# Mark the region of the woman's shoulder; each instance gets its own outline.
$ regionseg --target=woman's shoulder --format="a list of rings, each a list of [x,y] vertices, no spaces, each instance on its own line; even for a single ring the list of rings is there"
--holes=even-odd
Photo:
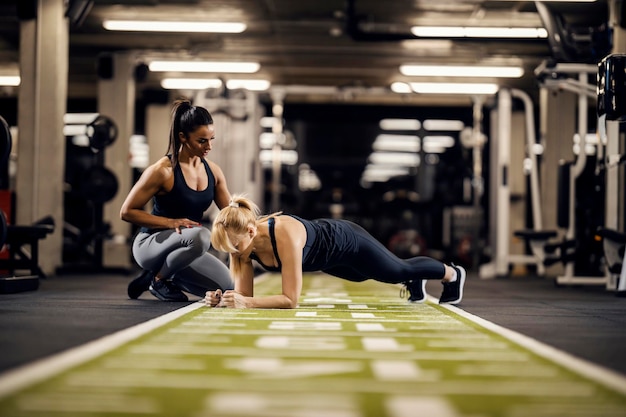
[[[219,165],[215,162],[205,158],[204,160],[208,165],[209,168],[213,174],[214,175],[218,177],[223,177],[223,173],[222,170]]]
[[[287,231],[286,235],[290,237],[294,237],[298,235],[297,231],[298,232],[304,232],[305,228],[303,222],[297,217],[289,214],[279,213],[268,218],[268,222],[271,217],[275,223],[275,227]]]
[[[165,180],[171,177],[173,172],[172,167],[171,161],[170,161],[169,157],[165,156],[155,162],[146,169],[145,173],[153,177],[160,178],[161,180]]]

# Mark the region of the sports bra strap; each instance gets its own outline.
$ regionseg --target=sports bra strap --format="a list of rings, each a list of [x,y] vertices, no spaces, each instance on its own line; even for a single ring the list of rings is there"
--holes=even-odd
[[[270,237],[274,255],[278,264],[278,268],[282,268],[282,264],[278,254],[275,235],[275,218],[271,216],[268,220],[269,232]]]

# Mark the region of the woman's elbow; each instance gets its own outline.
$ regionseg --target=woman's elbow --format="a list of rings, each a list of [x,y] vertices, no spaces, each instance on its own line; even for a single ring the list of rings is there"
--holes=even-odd
[[[124,206],[122,206],[119,213],[120,219],[127,222],[132,223],[132,210]]]
[[[287,309],[293,309],[297,308],[298,304],[298,300],[290,297],[286,297],[286,302],[287,300],[285,307]]]
[[[123,206],[119,213],[119,216],[121,220],[129,222],[128,221],[128,212]]]

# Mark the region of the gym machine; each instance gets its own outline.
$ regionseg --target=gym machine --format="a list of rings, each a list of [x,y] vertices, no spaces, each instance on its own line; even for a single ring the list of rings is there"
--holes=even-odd
[[[13,191],[9,189],[9,172],[8,168],[12,143],[11,133],[7,122],[0,115],[0,165],[2,169],[0,173],[0,293],[12,293],[36,290],[39,285],[39,279],[46,277],[39,266],[38,251],[39,242],[55,230],[54,218],[47,216],[31,225],[14,225],[15,201]],[[27,270],[29,274],[15,275],[18,270]]]
[[[606,147],[605,158],[606,197],[605,214],[605,227],[599,229],[597,233],[602,238],[606,267],[607,289],[614,290],[617,296],[626,297],[626,235],[623,231],[624,219],[624,204],[623,200],[624,174],[620,167],[626,160],[626,155],[620,149],[620,140],[623,136],[620,132],[620,122],[626,121],[626,55],[620,54],[607,55],[598,65],[597,82],[597,113],[599,117],[599,129],[602,145]]]
[[[57,273],[88,272],[104,272],[109,270],[103,266],[103,244],[110,234],[110,225],[103,221],[104,204],[114,198],[118,190],[118,182],[115,174],[104,166],[104,149],[114,143],[117,137],[117,126],[110,118],[97,114],[88,123],[75,125],[83,134],[67,136],[65,181],[66,191],[64,196],[65,214],[63,232],[63,266],[57,269]],[[123,268],[118,272],[127,273]]]
[[[543,248],[547,240],[557,235],[556,231],[544,231],[542,221],[539,182],[536,153],[534,149],[536,144],[534,114],[532,101],[526,93],[520,90],[512,89],[502,89],[498,92],[497,101],[497,139],[491,141],[491,184],[489,189],[491,206],[490,227],[492,251],[492,261],[480,266],[479,277],[485,279],[508,276],[510,264],[518,264],[535,265],[538,275],[543,275],[545,271],[543,262],[545,258]],[[532,254],[511,254],[509,242],[511,236],[510,217],[511,196],[510,187],[510,167],[511,119],[513,98],[520,99],[524,106],[526,132],[525,139],[526,152],[531,164],[530,171],[530,188],[532,208],[532,229],[516,231],[515,235],[528,240]]]
[[[566,230],[563,239],[559,242],[549,242],[544,245],[544,251],[553,254],[545,257],[544,264],[549,265],[560,262],[564,265],[564,273],[556,278],[555,285],[603,285],[608,282],[600,275],[577,275],[575,269],[575,262],[580,255],[584,237],[580,237],[577,230],[577,216],[576,209],[580,202],[577,195],[576,181],[580,178],[589,162],[586,151],[588,126],[589,99],[596,99],[596,86],[589,83],[589,77],[597,74],[597,66],[586,64],[574,64],[564,63],[549,67],[540,67],[535,73],[540,77],[541,87],[549,90],[573,92],[577,97],[577,132],[579,140],[579,150],[573,161],[563,161],[559,168],[559,196],[558,226]],[[602,156],[602,146],[597,146],[598,162]],[[589,240],[594,239],[593,234],[585,238]]]

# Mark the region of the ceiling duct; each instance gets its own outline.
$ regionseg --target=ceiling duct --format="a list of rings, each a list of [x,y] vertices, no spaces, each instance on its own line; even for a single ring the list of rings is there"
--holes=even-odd
[[[558,14],[541,1],[535,1],[536,8],[542,22],[548,34],[548,41],[551,54],[553,59],[557,62],[596,62],[610,52],[611,48],[610,34],[605,24],[598,27],[574,27],[568,25],[562,15]]]
[[[410,31],[410,28],[406,27],[406,32],[391,31],[389,26],[387,31],[365,30],[363,28],[362,22],[365,16],[357,14],[355,6],[355,0],[347,0],[346,13],[346,34],[347,32],[354,41],[364,41],[375,42],[380,41],[384,42],[393,41],[399,41],[409,39],[417,39]],[[372,27],[381,26],[371,24]]]

